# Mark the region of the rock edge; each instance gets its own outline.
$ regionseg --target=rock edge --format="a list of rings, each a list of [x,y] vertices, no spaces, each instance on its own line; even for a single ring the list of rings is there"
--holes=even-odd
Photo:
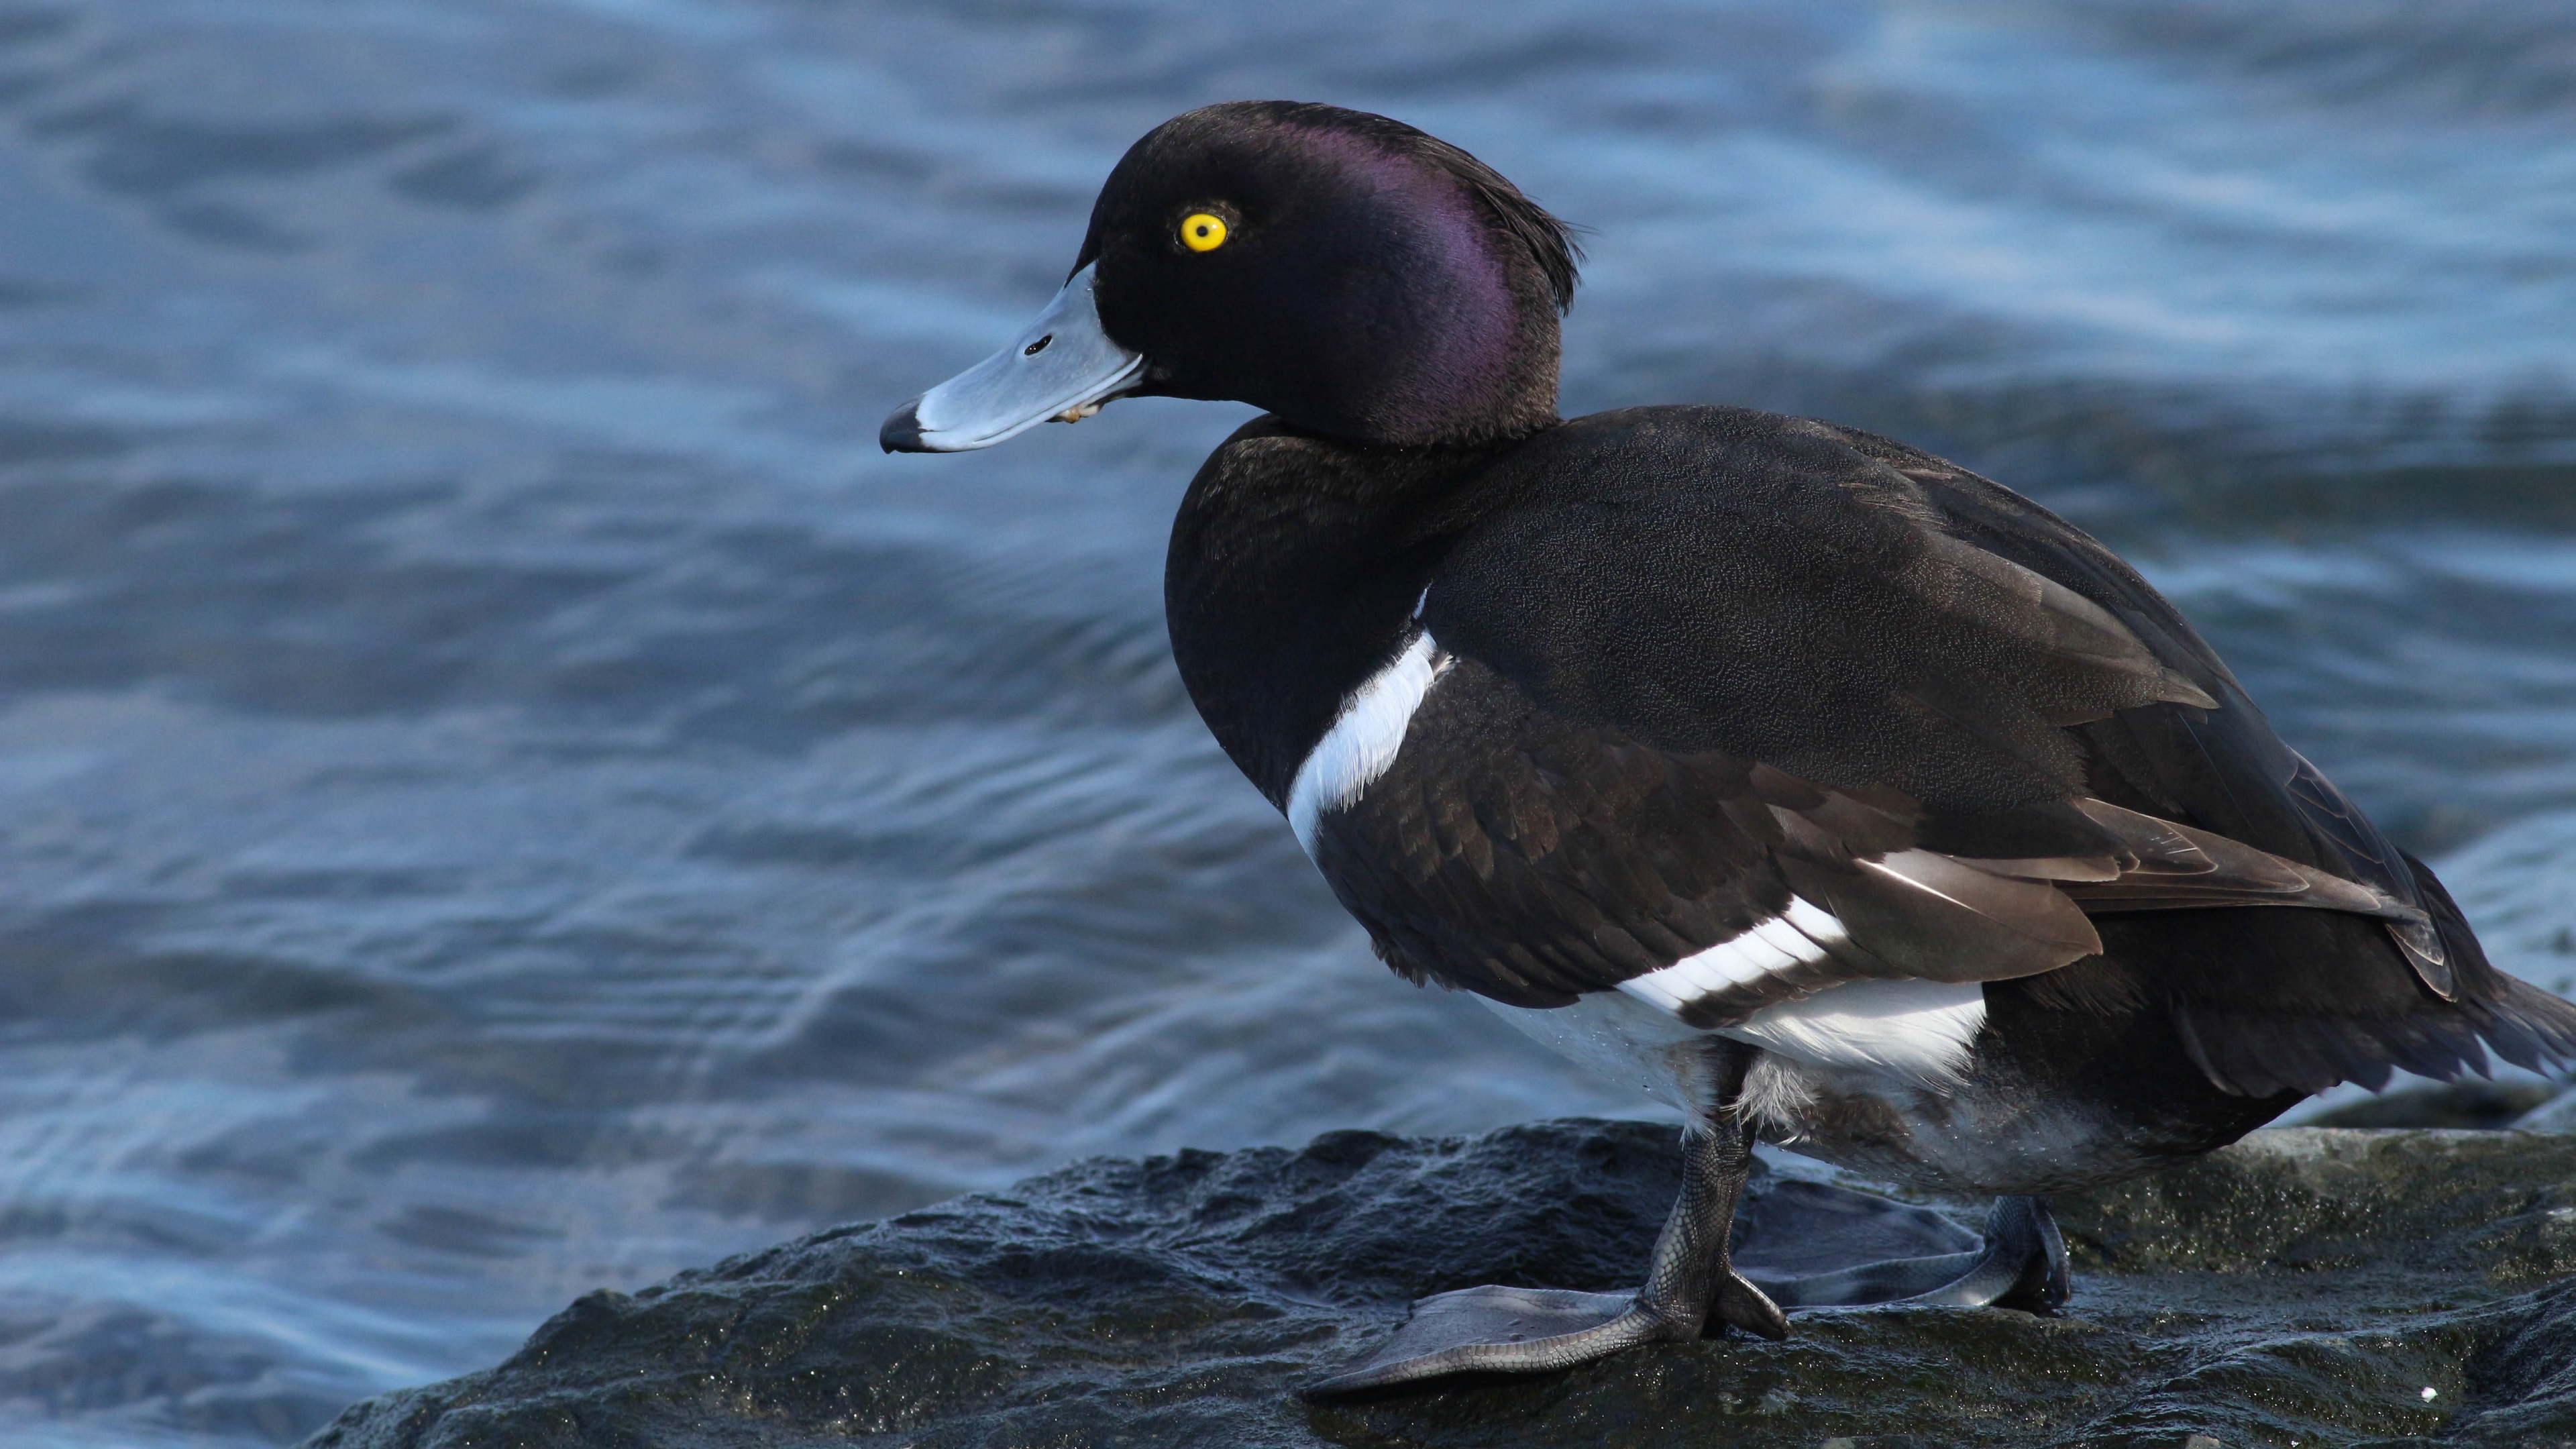
[[[466,1446],[1002,1446],[1785,1445],[2105,1445],[2410,1443],[2576,1447],[2576,1252],[2576,1138],[2515,1132],[2305,1128],[2268,1130],[2183,1169],[2056,1203],[2079,1267],[2074,1308],[2055,1320],[2002,1310],[1884,1308],[1803,1313],[1785,1345],[1730,1338],[1651,1348],[1545,1379],[1450,1385],[1356,1404],[1308,1406],[1293,1391],[1382,1336],[1414,1296],[1487,1281],[1598,1289],[1633,1285],[1678,1177],[1678,1144],[1670,1126],[1570,1119],[1442,1140],[1337,1131],[1301,1147],[1097,1160],[876,1223],[835,1228],[628,1294],[602,1290],[576,1301],[494,1369],[357,1404],[308,1442],[316,1449],[462,1449]],[[1750,1245],[1795,1234],[1831,1189],[1770,1174],[1738,1224]]]

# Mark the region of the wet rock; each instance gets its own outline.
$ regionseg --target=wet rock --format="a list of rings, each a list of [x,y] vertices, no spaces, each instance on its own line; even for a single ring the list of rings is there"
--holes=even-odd
[[[493,1370],[355,1406],[312,1442],[333,1449],[604,1445],[1229,1446],[1886,1445],[2324,1444],[2422,1440],[2497,1446],[2576,1445],[2576,1285],[2557,1281],[2576,1269],[2576,1139],[2514,1132],[2291,1129],[2263,1133],[2187,1169],[2058,1203],[2079,1268],[2073,1310],[2052,1320],[2006,1310],[1880,1308],[1802,1313],[1783,1345],[1734,1337],[1641,1350],[1561,1374],[1309,1406],[1294,1390],[1383,1335],[1414,1296],[1486,1281],[1598,1289],[1633,1284],[1678,1176],[1671,1128],[1570,1120],[1457,1140],[1332,1133],[1304,1147],[1082,1163],[1012,1189],[820,1234],[628,1294],[584,1297]],[[1767,1175],[1738,1223],[1744,1254],[1782,1262],[1956,1238],[1952,1221],[1843,1188]]]

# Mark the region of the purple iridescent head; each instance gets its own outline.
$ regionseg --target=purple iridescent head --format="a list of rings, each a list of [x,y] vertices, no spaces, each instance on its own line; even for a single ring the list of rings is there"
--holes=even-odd
[[[1522,435],[1555,420],[1560,314],[1571,298],[1578,254],[1565,226],[1468,153],[1392,119],[1313,103],[1235,102],[1193,110],[1158,127],[1131,147],[1105,182],[1067,290],[1014,346],[896,413],[883,434],[890,450],[949,450],[995,443],[1048,416],[1080,417],[1109,397],[1144,394],[1247,402],[1315,432],[1362,444],[1408,446],[1482,443]]]
[[[1304,427],[1357,442],[1399,444],[1474,441],[1531,430],[1555,418],[1559,312],[1570,299],[1575,266],[1565,227],[1471,155],[1397,121],[1331,106],[1243,101],[1191,111],[1149,132],[1116,166],[1097,201],[1078,265],[1097,261],[1095,291],[1106,332],[1149,358],[1148,390],[1178,396],[1251,402]],[[1224,243],[1204,252],[1188,246],[1181,223],[1199,213],[1223,219]]]

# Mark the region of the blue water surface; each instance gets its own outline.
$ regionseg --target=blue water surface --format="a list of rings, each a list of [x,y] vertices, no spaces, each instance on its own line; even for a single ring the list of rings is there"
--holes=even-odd
[[[2576,12],[2557,0],[1779,0],[1607,7],[1575,0],[1213,6],[1169,0],[0,0],[0,1441],[63,1445],[284,1444],[359,1396],[488,1364],[570,1297],[1095,1154],[1294,1140],[1330,1127],[1464,1131],[1543,1114],[1648,1110],[1374,963],[1273,815],[1207,741],[1169,669],[1158,606],[1162,533],[1188,473],[1245,408],[1145,400],[972,457],[879,457],[872,434],[889,406],[997,346],[1061,281],[1101,175],[1155,121],[1208,100],[1286,95],[1387,111],[1468,146],[1590,232],[1588,282],[1568,328],[1567,409],[1711,399],[1823,413],[1945,450],[2063,509],[2133,556],[2205,626],[2288,736],[2449,873],[2505,965],[2563,990],[2576,963]]]

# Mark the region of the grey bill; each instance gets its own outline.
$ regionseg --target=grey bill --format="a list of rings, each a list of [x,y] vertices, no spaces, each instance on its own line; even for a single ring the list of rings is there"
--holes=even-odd
[[[1146,368],[1146,358],[1110,339],[1102,328],[1093,298],[1093,267],[1087,266],[1072,277],[1035,321],[1002,350],[895,411],[881,428],[880,443],[887,452],[948,452],[972,450],[995,445],[1050,419],[1084,417],[1100,403],[1133,386]]]

